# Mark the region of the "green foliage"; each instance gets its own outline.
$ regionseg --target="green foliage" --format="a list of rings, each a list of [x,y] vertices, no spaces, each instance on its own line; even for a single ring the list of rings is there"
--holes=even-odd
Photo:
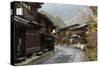
[[[88,60],[91,61],[96,61],[97,59],[97,49],[95,48],[88,48],[85,50],[85,54]]]
[[[89,22],[91,23],[88,23],[88,28],[87,26],[88,31],[92,32],[96,32],[97,30],[97,23],[93,22]]]

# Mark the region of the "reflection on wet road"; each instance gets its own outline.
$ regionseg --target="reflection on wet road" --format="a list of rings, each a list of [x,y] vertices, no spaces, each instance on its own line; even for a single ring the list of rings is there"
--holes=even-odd
[[[82,51],[80,49],[76,49],[72,47],[68,46],[56,46],[54,47],[59,50],[56,50],[58,52],[56,53],[52,56],[46,59],[39,63],[40,64],[45,64],[58,63],[63,63],[76,62],[80,62],[85,61],[84,55]]]

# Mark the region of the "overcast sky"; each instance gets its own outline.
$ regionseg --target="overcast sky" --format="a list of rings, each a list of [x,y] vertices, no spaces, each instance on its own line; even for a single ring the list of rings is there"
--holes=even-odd
[[[69,25],[67,26],[78,23],[79,24],[83,24],[88,21],[88,17],[91,16],[92,16],[92,12],[88,7],[88,6],[79,5],[75,5],[63,4],[47,3],[46,2],[43,6],[42,4],[42,8],[39,10],[42,10],[52,15],[53,16],[58,16],[67,24],[65,25]]]

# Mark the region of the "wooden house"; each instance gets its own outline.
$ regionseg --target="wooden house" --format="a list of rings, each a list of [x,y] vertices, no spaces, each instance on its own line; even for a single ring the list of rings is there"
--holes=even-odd
[[[11,18],[11,55],[12,59],[11,60],[12,64],[23,61],[24,60],[25,62],[25,59],[31,57],[31,56],[36,54],[37,56],[40,51],[42,52],[46,50],[46,49],[50,51],[53,50],[54,50],[54,37],[51,35],[52,31],[55,27],[53,24],[53,23],[47,16],[42,14],[38,12],[38,9],[42,7],[40,6],[44,3],[40,3],[26,2],[15,1],[11,3],[11,13],[12,11]]]

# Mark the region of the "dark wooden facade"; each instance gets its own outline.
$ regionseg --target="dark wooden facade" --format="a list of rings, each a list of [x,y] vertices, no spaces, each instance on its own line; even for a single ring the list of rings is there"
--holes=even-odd
[[[14,62],[15,64],[18,60],[19,63],[19,59],[21,62],[21,60],[25,60],[26,57],[29,57],[36,53],[40,52],[40,51],[44,52],[46,50],[50,51],[54,50],[54,38],[51,34],[52,30],[55,28],[52,21],[45,15],[44,15],[40,13],[38,13],[38,9],[41,8],[41,4],[43,3],[34,3],[28,2],[30,3],[26,2],[12,2],[11,5],[11,9],[12,13],[11,18],[11,49],[12,47],[11,51],[12,55],[11,53],[12,60],[11,58],[11,62],[14,66]],[[22,12],[23,12],[22,15],[18,15],[16,14],[16,10],[17,8],[21,8],[23,9]]]

